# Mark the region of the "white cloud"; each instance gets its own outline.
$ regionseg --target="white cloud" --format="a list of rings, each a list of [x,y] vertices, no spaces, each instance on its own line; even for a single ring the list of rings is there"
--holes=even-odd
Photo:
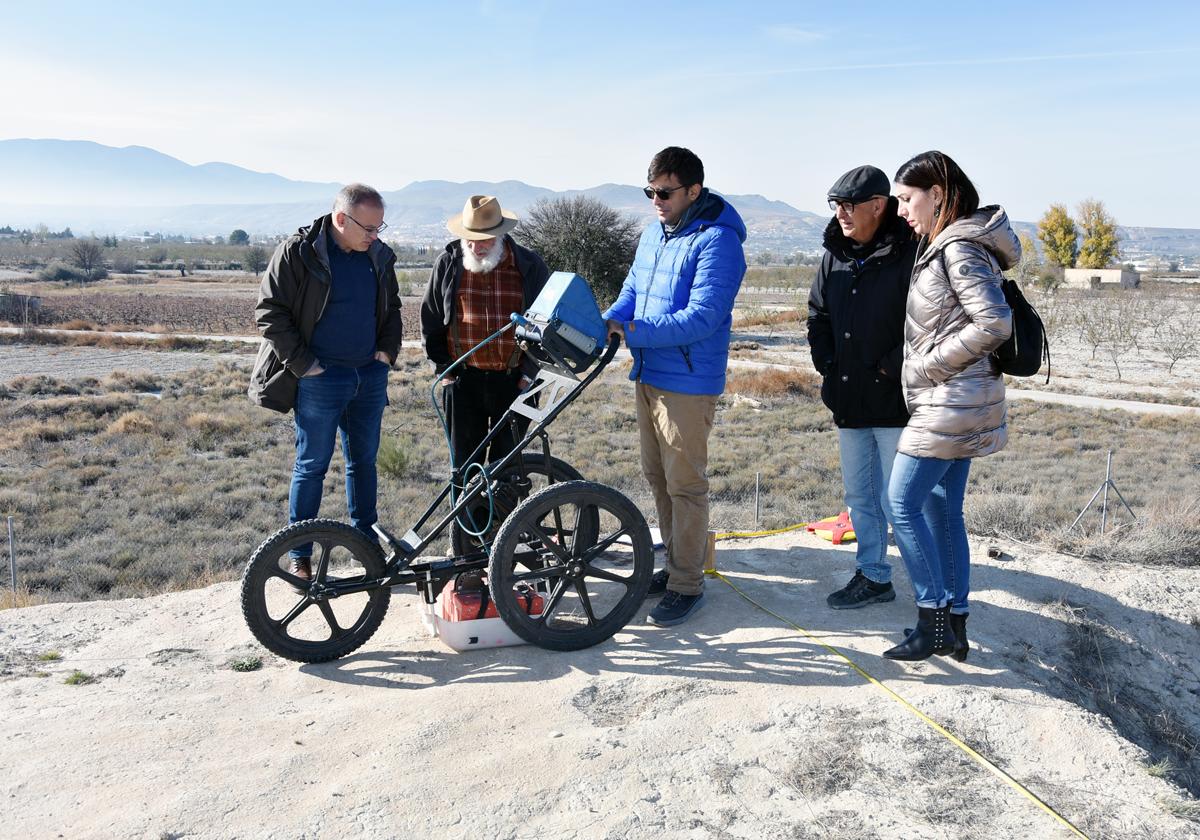
[[[764,31],[769,38],[791,44],[807,44],[825,40],[828,36],[824,33],[790,24],[775,24],[765,27]]]

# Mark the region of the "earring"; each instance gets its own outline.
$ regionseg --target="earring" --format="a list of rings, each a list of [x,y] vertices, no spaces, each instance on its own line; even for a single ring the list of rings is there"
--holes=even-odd
[[[939,205],[935,205],[934,216],[936,218],[940,216],[941,208],[940,203]]]

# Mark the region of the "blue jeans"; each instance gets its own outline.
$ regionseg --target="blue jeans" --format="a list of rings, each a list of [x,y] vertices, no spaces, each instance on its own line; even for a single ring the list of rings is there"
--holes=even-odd
[[[963,505],[971,459],[946,460],[933,458],[915,458],[899,452],[896,457],[889,485],[889,496],[893,517],[893,531],[913,586],[918,607],[937,608],[950,604],[952,613],[968,613],[969,576],[970,566],[969,547],[963,514]]]
[[[849,509],[857,544],[856,557],[858,570],[875,583],[891,582],[892,568],[887,559],[887,522],[892,521],[887,495],[889,481],[902,427],[876,427],[872,428],[839,429],[839,447],[846,505]]]
[[[300,378],[294,410],[296,451],[289,497],[289,523],[316,518],[319,512],[324,480],[340,429],[346,469],[345,481],[348,511],[351,523],[373,541],[378,541],[371,527],[377,522],[377,482],[376,459],[380,442],[382,414],[388,402],[386,390],[389,367],[382,362],[374,361],[360,368],[330,367],[318,376]],[[312,548],[309,544],[296,547],[289,553],[294,557],[310,556]]]

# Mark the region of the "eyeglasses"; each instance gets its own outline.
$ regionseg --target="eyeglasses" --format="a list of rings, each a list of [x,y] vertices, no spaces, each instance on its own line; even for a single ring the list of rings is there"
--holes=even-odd
[[[388,227],[387,223],[383,222],[377,227],[364,225],[356,220],[347,212],[343,211],[344,215],[352,221],[368,234],[378,235]]]
[[[685,185],[669,188],[657,188],[648,186],[642,189],[647,198],[652,200],[656,197],[662,201],[669,200],[672,193],[679,190],[687,188]]]
[[[840,209],[848,215],[853,213],[854,209],[860,205],[883,196],[874,196],[857,202],[845,200],[829,199],[828,204],[829,208],[835,212]]]

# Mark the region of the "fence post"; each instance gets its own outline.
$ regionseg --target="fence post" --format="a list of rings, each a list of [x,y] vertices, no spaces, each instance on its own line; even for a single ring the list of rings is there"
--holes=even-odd
[[[10,579],[12,591],[15,598],[16,592],[16,566],[15,561],[14,538],[13,517],[8,515],[7,520],[8,541],[10,560]]]
[[[756,471],[756,474],[754,504],[754,526],[756,530],[759,528],[760,520],[760,481],[761,473]]]

